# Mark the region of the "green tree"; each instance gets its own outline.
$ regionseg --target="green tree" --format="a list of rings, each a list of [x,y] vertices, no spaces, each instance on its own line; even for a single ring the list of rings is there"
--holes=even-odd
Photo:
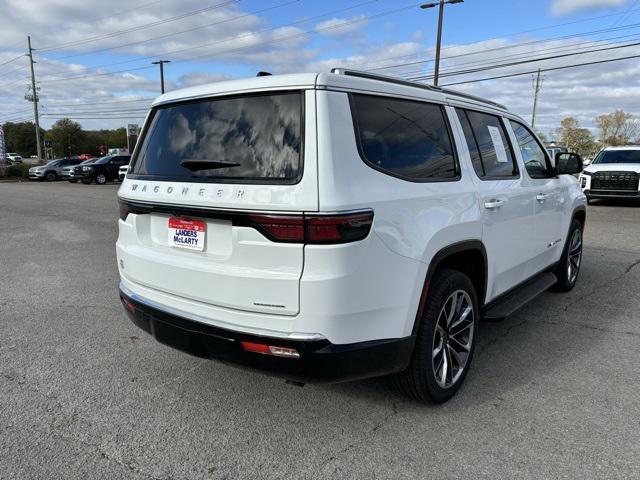
[[[26,122],[14,123],[8,122],[3,125],[7,152],[14,152],[19,154],[24,157],[28,157],[37,153],[37,149],[35,133],[35,124],[32,122]],[[41,128],[41,138],[44,138],[44,132]]]
[[[55,122],[46,135],[45,138],[52,141],[54,156],[59,157],[72,155],[78,153],[78,147],[83,146],[85,138],[85,134],[80,124],[67,118]]]
[[[613,112],[596,117],[595,121],[600,131],[600,141],[605,145],[616,146],[629,144],[633,141],[637,140],[640,135],[640,119],[622,110],[617,110]]]
[[[581,128],[578,120],[572,117],[566,117],[561,122],[560,127],[556,129],[556,133],[559,139],[559,145],[566,147],[571,151],[579,154],[584,157],[591,157],[597,149],[597,145],[593,135],[587,128]]]

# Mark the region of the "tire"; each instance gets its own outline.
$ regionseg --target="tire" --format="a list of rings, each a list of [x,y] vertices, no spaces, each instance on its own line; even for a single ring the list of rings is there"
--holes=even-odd
[[[106,184],[107,182],[107,178],[105,174],[99,173],[98,175],[97,173],[95,180],[97,184],[102,185]]]
[[[479,314],[477,296],[473,285],[469,277],[457,271],[441,269],[436,272],[430,282],[430,288],[422,317],[419,325],[412,359],[407,369],[396,375],[396,383],[403,392],[416,400],[426,403],[442,403],[453,397],[462,384],[471,365],[475,344]],[[458,367],[454,374],[454,368],[445,368],[445,364],[453,366],[455,363]],[[452,318],[448,320],[450,311],[455,306]]]
[[[582,225],[577,219],[573,219],[569,230],[569,234],[558,266],[554,272],[558,279],[556,284],[551,289],[557,292],[567,292],[573,289],[576,284],[581,265],[583,241],[582,236]]]
[[[54,172],[47,172],[45,175],[46,182],[47,181],[56,181],[57,179],[57,174]]]

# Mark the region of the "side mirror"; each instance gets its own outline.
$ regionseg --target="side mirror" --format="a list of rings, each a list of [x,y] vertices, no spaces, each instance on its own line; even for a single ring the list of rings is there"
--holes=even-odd
[[[580,156],[576,153],[558,152],[555,157],[555,161],[556,165],[555,170],[558,175],[567,174],[572,175],[577,174],[583,171],[583,162]]]

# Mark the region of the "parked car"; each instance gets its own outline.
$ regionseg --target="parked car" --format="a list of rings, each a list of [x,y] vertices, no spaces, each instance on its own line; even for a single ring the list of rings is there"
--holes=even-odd
[[[65,167],[63,170],[69,169],[66,173],[66,179],[71,183],[77,183],[82,171],[82,166],[89,165],[93,163],[99,159],[97,158],[90,158],[92,159],[85,160],[78,164],[69,167]]]
[[[552,147],[546,147],[546,150],[550,157],[554,159],[558,153],[567,153],[568,149],[564,147],[559,147],[556,146]]]
[[[154,102],[140,147],[118,192],[120,207],[119,236],[116,245],[122,303],[134,323],[163,343],[192,354],[259,370],[298,382],[337,382],[395,373],[402,389],[421,401],[442,402],[454,396],[469,370],[476,344],[479,318],[503,318],[550,287],[566,292],[576,285],[582,257],[582,238],[587,202],[575,176],[582,168],[580,157],[570,153],[556,169],[539,139],[525,121],[497,103],[449,90],[340,68],[332,73],[269,76],[204,85],[165,93]]]
[[[29,179],[34,180],[39,180],[54,181],[62,178],[63,173],[62,170],[64,167],[78,165],[81,161],[76,158],[64,158],[62,159],[57,159],[51,160],[44,165],[33,167],[29,169]]]
[[[24,163],[23,162],[23,158],[19,155],[15,153],[6,153],[5,157],[10,164]]]
[[[90,184],[94,182],[101,185],[114,180],[118,179],[119,171],[119,167],[123,165],[128,165],[131,157],[127,155],[109,156],[103,157],[88,165],[83,166],[80,173],[82,183],[86,184]]]
[[[126,176],[127,173],[129,168],[129,164],[127,164],[119,167],[119,181],[122,182]]]
[[[589,203],[593,199],[611,199],[611,198],[640,200],[640,146],[620,146],[618,147],[607,147],[599,152],[593,161],[584,170],[580,175],[579,181]]]

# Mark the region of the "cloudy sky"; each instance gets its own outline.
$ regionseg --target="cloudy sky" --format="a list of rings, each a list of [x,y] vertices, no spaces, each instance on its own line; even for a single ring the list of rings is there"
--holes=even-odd
[[[45,128],[61,117],[71,117],[87,128],[111,128],[141,120],[152,98],[159,93],[159,69],[150,62],[160,59],[172,60],[165,71],[168,90],[235,77],[253,76],[259,69],[274,72],[325,71],[338,65],[431,82],[438,10],[420,10],[418,2],[403,0],[109,0],[0,0],[0,123],[33,118],[31,104],[23,98],[29,83],[29,65],[25,54],[27,35],[31,34]],[[479,81],[487,78],[640,55],[640,0],[467,0],[446,8],[440,84],[454,84],[459,89],[504,103],[512,110],[530,120],[534,92],[532,74]],[[620,108],[640,116],[640,58],[544,72],[537,125],[544,132],[551,132],[564,116],[573,115],[591,129],[594,116]]]

